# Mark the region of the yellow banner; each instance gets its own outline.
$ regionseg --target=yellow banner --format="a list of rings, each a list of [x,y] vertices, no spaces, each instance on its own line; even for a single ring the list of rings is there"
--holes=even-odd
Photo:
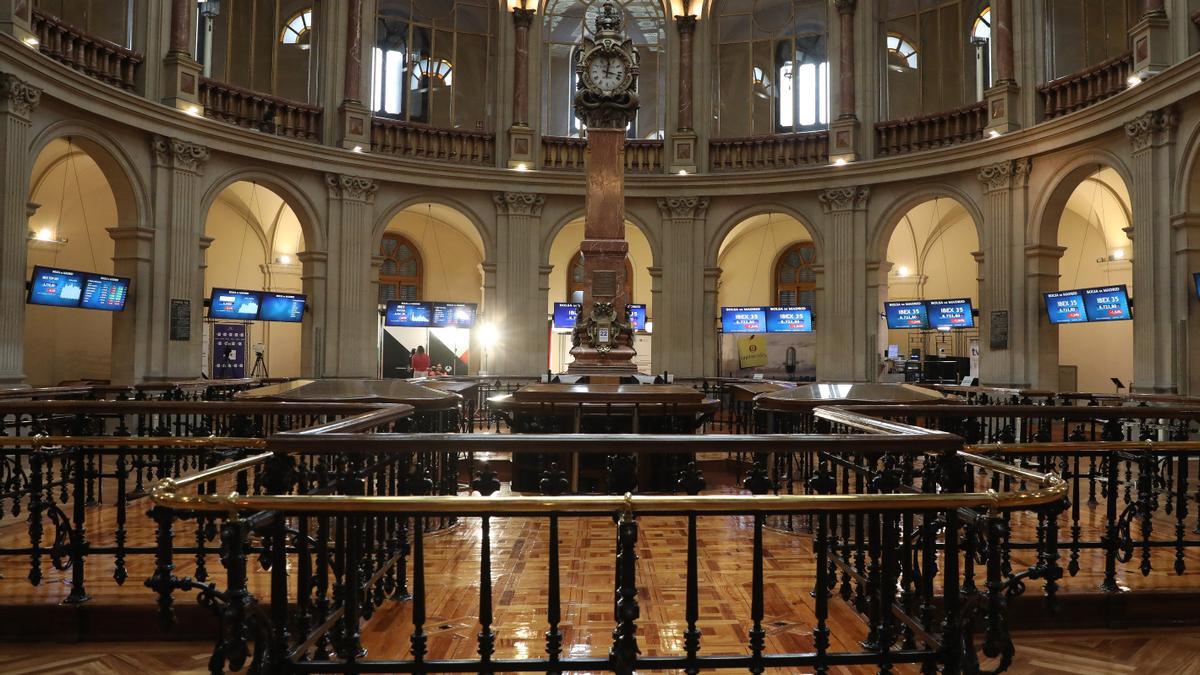
[[[757,334],[738,338],[737,343],[740,368],[744,369],[758,367],[764,367],[768,365],[767,346],[764,338]]]

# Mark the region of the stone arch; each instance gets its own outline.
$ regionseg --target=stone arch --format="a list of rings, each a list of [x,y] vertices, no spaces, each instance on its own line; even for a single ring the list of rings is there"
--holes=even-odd
[[[1178,182],[1173,191],[1171,213],[1175,214],[1191,212],[1196,213],[1200,212],[1200,124],[1197,124],[1188,136],[1186,143],[1181,146],[1181,159],[1180,170],[1176,173]]]
[[[545,232],[540,246],[539,259],[543,265],[549,264],[551,247],[562,230],[568,225],[585,217],[585,209],[581,207],[566,213]],[[652,260],[652,266],[661,260],[661,252],[656,232],[649,227],[644,219],[626,209],[625,216],[625,221],[634,225],[647,240],[650,248]]]
[[[205,218],[218,198],[228,188],[238,182],[250,182],[261,186],[276,194],[295,213],[300,224],[304,240],[304,248],[308,251],[324,251],[327,245],[325,233],[315,207],[302,188],[289,178],[273,172],[254,168],[231,170],[212,182],[202,197],[199,214]]]
[[[493,233],[489,230],[474,209],[458,199],[444,195],[415,195],[400,200],[381,212],[372,229],[372,250],[377,250],[389,224],[400,213],[414,206],[425,204],[439,205],[453,210],[466,219],[474,229],[473,233],[478,240],[474,244],[480,248],[481,259],[485,261],[495,260],[495,245]],[[469,237],[472,233],[462,232]]]
[[[982,211],[976,201],[964,191],[956,187],[942,183],[924,185],[915,192],[908,193],[896,199],[882,211],[868,237],[869,243],[867,255],[869,261],[881,261],[887,259],[887,250],[893,234],[904,216],[917,206],[934,199],[949,199],[955,202],[965,210],[972,220],[978,242],[982,245],[985,239]]]
[[[101,128],[84,121],[72,120],[54,123],[42,130],[31,142],[29,150],[31,161],[37,158],[52,141],[68,138],[96,163],[112,191],[117,210],[117,226],[122,228],[154,226],[147,222],[150,207],[146,179],[136,170],[137,164],[133,162],[120,144]]]
[[[777,202],[758,204],[741,209],[727,217],[717,229],[706,247],[705,267],[717,267],[720,251],[726,239],[738,225],[753,217],[773,213],[780,213],[788,216],[799,222],[811,238],[816,247],[818,260],[822,259],[825,249],[823,234],[819,228],[815,226],[816,221],[810,218],[797,208]],[[795,242],[791,240],[788,245]]]
[[[1029,223],[1025,240],[1047,246],[1057,246],[1058,227],[1068,199],[1082,182],[1100,169],[1109,168],[1117,172],[1127,188],[1133,185],[1132,174],[1127,164],[1118,156],[1108,151],[1099,149],[1090,149],[1067,162],[1045,182],[1050,187],[1040,195],[1033,210],[1034,216]]]

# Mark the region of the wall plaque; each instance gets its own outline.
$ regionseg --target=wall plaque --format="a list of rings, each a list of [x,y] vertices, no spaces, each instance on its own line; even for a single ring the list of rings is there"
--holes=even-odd
[[[1007,349],[1009,345],[1009,310],[995,310],[990,312],[990,348],[994,350],[1000,350]]]
[[[593,296],[605,299],[611,298],[615,296],[617,291],[617,276],[616,272],[605,270],[597,270],[593,272]]]
[[[192,320],[191,311],[191,302],[187,299],[170,299],[170,327],[169,332],[171,341],[190,341]]]

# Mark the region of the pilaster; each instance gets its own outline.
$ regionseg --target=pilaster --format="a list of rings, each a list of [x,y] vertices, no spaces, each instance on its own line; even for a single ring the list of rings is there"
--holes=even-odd
[[[325,376],[326,339],[328,322],[327,317],[330,313],[328,298],[328,253],[323,251],[302,251],[297,256],[301,263],[301,288],[307,299],[308,314],[301,327],[301,377],[320,378]]]
[[[702,327],[701,338],[703,346],[703,354],[702,365],[704,377],[718,375],[717,342],[716,322],[718,315],[718,288],[721,271],[720,267],[703,267],[703,309],[700,321]]]
[[[325,174],[328,201],[331,260],[325,295],[328,303],[325,313],[324,356],[324,377],[375,377],[378,372],[378,344],[377,294],[372,295],[372,261],[377,252],[377,244],[372,238],[374,197],[379,185],[372,179],[341,174]]]
[[[0,384],[18,384],[24,380],[24,311],[28,221],[28,197],[32,158],[28,157],[32,113],[40,101],[42,90],[8,73],[0,73],[0,132],[3,140],[0,144],[0,316],[5,317],[0,323]]]
[[[1176,294],[1172,316],[1179,317],[1180,339],[1180,352],[1176,369],[1179,374],[1180,393],[1191,396],[1200,394],[1200,310],[1192,294],[1188,292]],[[1170,222],[1174,237],[1174,284],[1179,288],[1194,289],[1192,273],[1200,268],[1200,213],[1189,212],[1173,215]]]
[[[709,199],[705,197],[659,197],[657,203],[662,219],[662,297],[654,302],[654,328],[651,353],[655,373],[666,369],[683,377],[705,375],[705,340],[712,331],[711,321],[715,314],[715,301],[711,312],[705,313],[705,269],[703,265],[703,235]]]
[[[497,192],[493,196],[498,222],[498,248],[495,268],[496,302],[489,307],[489,313],[506,347],[497,353],[493,363],[489,362],[489,370],[504,375],[529,375],[545,371],[549,347],[545,332],[549,282],[549,266],[542,266],[540,258],[541,214],[546,198],[541,194],[514,192]]]
[[[1029,384],[1025,364],[1037,357],[1026,352],[1027,344],[1026,335],[1036,331],[1036,324],[1028,325],[1021,331],[1025,303],[1024,286],[1020,271],[1025,261],[1023,254],[1027,218],[1027,190],[1032,161],[1026,158],[987,165],[979,169],[978,174],[984,196],[981,250],[977,257],[979,280],[981,356],[980,369],[981,383],[991,386],[1023,386]],[[1036,312],[1033,320],[1041,321]]]
[[[867,283],[866,234],[866,212],[870,189],[864,185],[825,189],[819,196],[825,220],[822,230],[828,234],[821,256],[825,261],[823,286],[819,288],[814,322],[819,322],[817,354],[817,378],[822,381],[863,382],[873,380],[879,358],[875,353],[878,340],[878,314],[881,308],[881,301],[877,294],[872,297]]]
[[[133,384],[144,380],[150,372],[152,364],[147,357],[151,352],[154,275],[153,257],[156,231],[150,228],[134,227],[117,227],[106,230],[114,241],[114,275],[130,279],[130,291],[125,311],[113,314],[111,378],[114,384]]]
[[[1174,166],[1171,157],[1179,113],[1172,107],[1148,112],[1127,123],[1125,129],[1131,144],[1132,161],[1130,195],[1132,206],[1133,251],[1134,343],[1134,387],[1141,391],[1172,393],[1178,390],[1178,374],[1176,370],[1177,338],[1172,319],[1172,298],[1186,287],[1176,288],[1170,273],[1173,255],[1172,237],[1169,228],[1171,187],[1174,183]]]
[[[1034,388],[1059,391],[1058,360],[1059,347],[1057,326],[1052,325],[1045,315],[1043,294],[1059,290],[1059,263],[1067,248],[1055,245],[1031,244],[1024,247],[1023,254],[1025,273],[1024,293],[1025,305],[1023,320],[1028,341],[1025,351],[1028,384]]]

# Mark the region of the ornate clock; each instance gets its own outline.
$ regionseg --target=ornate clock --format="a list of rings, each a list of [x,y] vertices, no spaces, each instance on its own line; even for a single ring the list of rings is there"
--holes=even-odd
[[[575,64],[578,86],[575,98],[576,115],[589,127],[625,129],[640,104],[635,90],[639,68],[639,55],[631,39],[627,38],[622,29],[622,14],[609,2],[605,2],[596,19],[595,38],[585,37]]]

